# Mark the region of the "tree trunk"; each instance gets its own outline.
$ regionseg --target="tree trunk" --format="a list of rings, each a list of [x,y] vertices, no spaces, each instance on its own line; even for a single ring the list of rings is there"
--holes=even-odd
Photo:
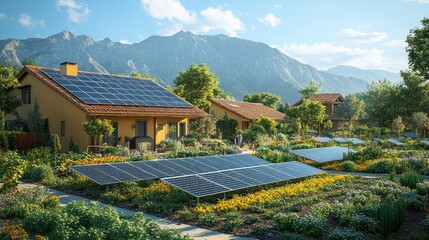
[[[4,131],[5,129],[5,115],[3,111],[1,112],[0,113],[0,131]]]

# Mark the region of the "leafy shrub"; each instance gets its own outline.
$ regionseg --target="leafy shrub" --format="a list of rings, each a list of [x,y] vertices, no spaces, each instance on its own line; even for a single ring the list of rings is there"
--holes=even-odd
[[[423,196],[420,195],[415,192],[407,192],[402,194],[402,200],[405,207],[409,209],[418,210],[425,210],[429,202],[429,200],[427,197]]]
[[[103,153],[103,154],[108,155],[115,156],[119,156],[121,154],[121,150],[118,148],[114,146],[108,146],[104,148]]]
[[[380,205],[378,210],[379,230],[381,234],[385,237],[386,237],[400,226],[404,220],[405,210],[403,206],[399,203],[388,203],[388,202]]]
[[[9,143],[7,135],[3,131],[1,132],[0,133],[0,149],[7,150],[9,150]]]
[[[336,228],[335,229],[331,231],[327,237],[328,240],[361,240],[365,239],[364,235],[360,232],[358,232],[352,229],[348,229]]]
[[[331,212],[331,205],[328,203],[322,203],[315,205],[311,208],[310,212],[309,212],[312,216],[317,217],[321,219],[326,220]]]
[[[209,213],[202,214],[198,216],[199,224],[203,225],[204,226],[212,226],[216,222],[217,218],[216,214],[212,212],[207,212]]]
[[[241,226],[244,222],[240,215],[240,212],[236,211],[234,211],[226,213],[225,219],[224,228],[229,231],[234,231],[237,227]]]
[[[416,189],[417,193],[421,195],[425,195],[429,196],[429,181],[423,181],[425,182],[420,182],[416,184]]]
[[[182,209],[177,211],[177,214],[180,219],[184,220],[188,220],[192,218],[193,216],[193,212],[187,208],[185,207]]]
[[[372,233],[376,231],[376,228],[377,224],[376,220],[372,218],[362,214],[353,214],[350,219],[349,226],[354,229],[360,231],[364,231]]]
[[[292,225],[300,219],[300,216],[296,213],[279,213],[275,215],[274,215],[273,219],[275,222],[278,230],[292,230]]]
[[[252,232],[253,234],[257,235],[261,235],[265,233],[266,231],[266,229],[262,224],[256,223],[251,226]]]
[[[380,160],[373,162],[368,165],[367,165],[366,169],[368,172],[379,173],[390,173],[392,169],[391,168],[391,164],[389,160]]]
[[[295,232],[301,233],[305,235],[306,236],[313,237],[317,237],[322,235],[326,223],[327,222],[317,217],[315,217],[311,215],[306,215],[304,216],[299,218],[299,220],[293,223],[292,227]]]
[[[21,221],[19,221],[15,222],[10,220],[6,220],[3,224],[2,230],[0,233],[0,238],[5,239],[17,240],[20,239],[29,239],[29,236],[27,232],[23,229],[23,225]]]
[[[351,172],[355,171],[357,168],[357,164],[354,162],[350,161],[346,161],[341,164],[341,170]]]
[[[363,151],[349,154],[349,159],[353,161],[359,161],[359,160],[363,161],[380,158],[381,157],[383,152],[381,147],[367,147],[369,148],[365,148]]]
[[[19,179],[23,176],[25,168],[25,161],[21,159],[18,153],[13,151],[8,151],[0,156],[0,172],[3,183],[2,191],[12,191],[16,189],[16,187],[19,183]]]
[[[404,186],[414,189],[417,187],[417,183],[423,182],[423,178],[422,175],[416,172],[412,171],[408,172],[405,172],[405,173],[401,175],[400,180],[401,185]]]
[[[299,144],[292,146],[292,150],[303,149],[309,149],[313,148],[313,146],[308,144]]]
[[[36,182],[40,182],[46,179],[54,179],[55,177],[53,169],[49,165],[45,164],[40,164],[42,165],[31,165],[27,167],[24,176],[26,178],[28,178]]]

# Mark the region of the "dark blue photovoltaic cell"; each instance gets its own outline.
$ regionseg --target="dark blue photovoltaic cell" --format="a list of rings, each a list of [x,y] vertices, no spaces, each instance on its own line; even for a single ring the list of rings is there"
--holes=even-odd
[[[324,171],[318,169],[299,162],[294,161],[292,162],[288,162],[273,164],[255,166],[208,173],[203,173],[184,176],[162,178],[161,180],[196,197],[201,197],[223,193],[245,188],[280,182],[323,173]]]
[[[58,71],[50,69],[44,69],[43,72],[61,86],[75,96],[85,103],[90,104],[105,104],[141,106],[177,107],[189,108],[193,106],[177,96],[169,92],[155,82],[132,77],[125,77],[110,75],[79,72],[77,76],[71,76],[61,75]]]

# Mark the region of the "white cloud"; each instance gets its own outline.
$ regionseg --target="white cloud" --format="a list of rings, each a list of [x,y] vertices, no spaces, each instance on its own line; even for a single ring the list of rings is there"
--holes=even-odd
[[[5,19],[6,18],[6,14],[4,13],[0,13],[0,20]]]
[[[407,46],[407,42],[406,44],[405,40],[399,39],[393,39],[395,40],[391,40],[384,44],[389,47],[401,47],[403,48]]]
[[[282,4],[276,4],[275,3],[274,8],[282,8],[283,7]]]
[[[158,24],[163,27],[162,33],[168,35],[176,32],[180,30],[188,30],[196,33],[203,32],[207,32],[218,29],[223,31],[230,36],[238,36],[238,31],[244,31],[244,25],[239,18],[237,18],[231,10],[224,10],[219,7],[210,7],[201,11],[198,13],[186,9],[179,0],[141,0],[142,7],[148,14],[157,19],[163,20],[168,19],[167,23],[162,22]]]
[[[29,14],[25,13],[21,14],[18,20],[18,21],[21,25],[27,28],[33,29],[39,27],[44,27],[45,25],[44,19],[36,20],[33,19]]]
[[[263,23],[272,27],[274,27],[278,26],[281,20],[280,18],[276,16],[271,13],[267,13],[263,18],[258,18],[259,21]]]
[[[67,9],[68,17],[70,21],[76,23],[80,23],[86,20],[89,16],[91,12],[87,5],[83,3],[79,3],[74,0],[56,0],[56,5],[59,9],[64,7]]]
[[[421,4],[429,4],[429,0],[403,0],[403,2],[415,2]]]
[[[376,43],[384,40],[388,38],[387,33],[383,32],[363,32],[350,28],[346,28],[341,31],[340,34],[342,37],[351,39],[353,41],[358,44]]]
[[[397,72],[401,69],[405,69],[407,65],[406,53],[401,52],[389,51],[379,48],[364,48],[350,47],[332,42],[320,42],[322,43],[306,44],[298,44],[294,43],[277,46],[273,46],[287,55],[304,63],[312,65],[319,69],[325,69],[339,65],[346,65],[353,66],[364,69],[385,69],[385,70]]]
[[[123,44],[129,44],[127,45],[133,44],[131,42],[125,39],[119,40],[119,42]]]

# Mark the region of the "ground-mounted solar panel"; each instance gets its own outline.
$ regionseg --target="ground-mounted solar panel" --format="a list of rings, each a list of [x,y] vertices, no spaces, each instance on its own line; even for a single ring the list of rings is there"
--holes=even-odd
[[[383,141],[384,143],[384,140],[380,138],[374,138],[374,141],[382,143]]]
[[[124,77],[115,75],[97,74],[83,72],[79,72],[77,76],[71,76],[59,74],[58,70],[48,69],[44,69],[43,72],[57,83],[86,104],[99,104],[145,106],[174,107],[184,107],[189,108],[193,106],[175,95],[171,93],[153,81],[145,80],[133,77]]]
[[[328,137],[312,137],[312,139],[321,143],[325,143],[333,141],[332,140],[332,139]]]
[[[429,145],[429,141],[425,140],[420,141],[422,144]]]
[[[387,139],[387,141],[397,146],[403,146],[404,144],[404,143],[399,141],[395,139]]]
[[[187,158],[129,162],[106,164],[101,164],[77,166],[69,167],[73,170],[89,178],[102,185],[129,181],[133,181],[154,179],[175,176],[212,172],[229,169],[234,169],[258,165],[271,164],[269,162],[248,154],[239,154],[235,155],[210,156]]]
[[[316,148],[308,149],[290,150],[290,152],[298,156],[315,161],[316,162],[321,163],[333,161],[343,160],[344,156],[344,154],[348,154],[350,152],[355,152],[355,151],[346,147],[328,147],[324,148]]]
[[[362,144],[366,142],[358,138],[347,138],[348,141],[354,144]]]
[[[348,142],[348,140],[344,138],[339,137],[337,138],[333,138],[333,140],[339,143],[344,143]]]
[[[205,173],[183,176],[163,178],[161,180],[174,187],[184,191],[196,197],[201,197],[234,191],[246,188],[253,187],[280,182],[323,173],[323,171],[300,162],[293,161],[293,162],[276,163],[272,164],[247,167],[240,169],[233,169],[209,173]]]

